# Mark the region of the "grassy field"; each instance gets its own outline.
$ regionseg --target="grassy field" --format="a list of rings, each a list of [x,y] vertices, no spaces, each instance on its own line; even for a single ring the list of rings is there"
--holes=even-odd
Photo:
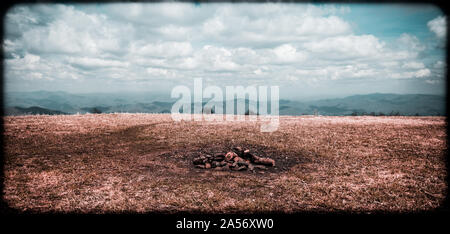
[[[169,114],[88,114],[80,115],[4,117],[5,164],[4,169],[4,198],[10,207],[20,211],[43,212],[109,213],[124,212],[177,212],[181,211],[219,213],[330,211],[371,212],[377,211],[402,212],[432,210],[441,206],[447,192],[445,158],[446,148],[446,119],[442,117],[347,117],[281,116],[279,130],[272,133],[261,133],[256,122],[173,122]],[[259,156],[270,157],[276,160],[276,167],[265,171],[252,172],[220,171],[193,168],[192,160],[200,152],[211,153],[228,151],[235,146],[246,147]]]

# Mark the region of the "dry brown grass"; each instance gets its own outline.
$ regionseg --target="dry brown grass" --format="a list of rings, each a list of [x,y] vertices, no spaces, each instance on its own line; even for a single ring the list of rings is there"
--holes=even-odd
[[[211,213],[329,211],[372,212],[376,211],[405,212],[431,210],[439,207],[447,194],[445,159],[446,143],[446,119],[439,117],[281,117],[279,130],[272,133],[260,133],[259,124],[252,122],[172,122],[170,115],[154,114],[103,114],[95,115],[4,117],[5,127],[5,161],[4,198],[10,206],[20,211],[47,212],[107,213],[112,212],[177,212],[182,211]],[[277,167],[265,172],[229,172],[195,169],[190,161],[201,151],[212,153],[227,150],[234,146],[241,146],[277,161]]]

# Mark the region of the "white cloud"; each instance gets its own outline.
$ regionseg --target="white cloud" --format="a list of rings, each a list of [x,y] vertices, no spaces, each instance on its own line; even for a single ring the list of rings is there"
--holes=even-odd
[[[5,77],[14,77],[19,82],[22,80],[30,80],[43,79],[47,80],[62,79],[70,78],[71,79],[77,79],[79,76],[76,71],[68,65],[60,62],[56,62],[45,59],[40,56],[32,54],[26,53],[23,57],[15,56],[14,58],[5,60]]]
[[[253,17],[250,17],[246,14],[251,14],[255,7],[249,8],[244,6],[238,10],[234,8],[232,11],[223,9],[217,11],[216,15],[205,21],[202,27],[202,32],[224,45],[249,47],[256,45],[283,44],[295,42],[307,41],[311,39],[318,39],[331,36],[345,35],[352,32],[350,24],[337,16],[327,16],[317,15],[317,12],[312,13],[304,12],[289,12],[289,9],[279,9],[274,7],[274,12],[267,11],[269,15],[273,14],[273,16],[266,17],[262,12],[258,14],[255,11]]]
[[[218,34],[223,31],[225,30],[225,26],[221,19],[217,17],[210,19],[203,23],[202,29],[205,34],[211,34],[213,35]]]
[[[35,25],[24,30],[20,39],[15,42],[20,44],[22,48],[25,48],[35,53],[49,53],[72,54],[93,54],[97,55],[106,52],[113,52],[120,51],[123,35],[131,34],[132,27],[124,23],[118,24],[112,22],[105,15],[99,14],[90,14],[81,11],[72,6],[60,5],[55,5],[49,13],[55,19],[48,22]],[[47,9],[38,5],[32,10],[36,10],[35,14],[41,10],[48,11]],[[18,24],[14,21],[9,21],[7,25],[7,30],[17,26],[9,24]]]
[[[113,60],[101,59],[97,58],[81,57],[72,57],[68,59],[69,63],[77,65],[88,68],[110,67],[128,67],[129,63],[128,62],[124,62]]]
[[[40,56],[32,54],[28,54],[27,52],[23,58],[17,57],[13,59],[10,59],[6,60],[7,69],[8,68],[16,69],[33,70],[38,69],[39,67]]]
[[[217,47],[210,45],[204,45],[200,50],[196,52],[193,58],[189,63],[192,64],[202,64],[199,68],[207,71],[236,71],[239,67],[239,65],[235,63],[232,59],[233,54],[230,50],[223,47]]]
[[[5,25],[6,30],[3,45],[6,59],[5,74],[12,79],[85,79],[143,80],[154,77],[180,80],[184,77],[204,77],[212,80],[239,79],[250,82],[278,81],[283,82],[306,82],[310,83],[331,80],[358,79],[411,79],[443,76],[445,65],[442,61],[427,61],[421,56],[429,44],[409,33],[403,33],[399,38],[389,41],[372,34],[358,34],[354,23],[340,16],[349,12],[350,8],[331,5],[320,6],[305,4],[203,4],[199,7],[186,3],[131,4],[107,4],[99,6],[42,5],[38,4],[18,7],[7,13]],[[442,29],[445,25],[445,16],[428,22],[428,27],[439,37],[443,37]]]
[[[379,39],[372,35],[363,35],[359,36],[355,35],[348,35],[346,36],[331,37],[318,41],[312,41],[305,44],[306,49],[314,53],[322,54],[323,56],[325,53],[327,58],[336,59],[367,58],[368,57],[378,57],[383,54],[385,44],[379,41]]]
[[[317,68],[306,70],[297,69],[295,72],[296,75],[304,79],[310,78],[314,78],[316,81],[329,79],[333,80],[353,78],[365,78],[369,77],[371,78],[380,74],[374,68],[365,68],[364,66],[356,65],[345,65],[343,66],[331,66],[324,68]]]
[[[445,39],[446,37],[447,25],[446,16],[439,16],[434,19],[428,22],[427,25],[430,31],[431,31],[440,39]]]
[[[296,48],[289,44],[284,44],[273,49],[273,53],[275,54],[276,58],[276,62],[288,62],[286,63],[293,62],[298,62],[302,61],[306,59],[306,55],[303,53],[298,52]]]
[[[30,78],[35,79],[42,79],[43,77],[42,73],[37,72],[34,72],[30,73]]]
[[[425,50],[426,48],[425,46],[421,44],[419,40],[416,36],[405,33],[403,33],[399,38],[397,41],[397,47],[399,47],[401,49],[413,52],[419,52]]]
[[[430,76],[431,73],[429,69],[421,69],[419,70],[414,73],[414,76],[419,78],[424,77],[426,77]]]
[[[382,61],[378,64],[381,66],[386,68],[390,68],[397,67],[399,66],[399,62],[397,61]]]
[[[432,66],[436,69],[441,69],[446,68],[446,62],[444,62],[440,60],[438,61]]]
[[[416,71],[408,72],[403,72],[393,73],[389,74],[389,77],[396,79],[400,79],[419,78],[428,77],[431,75],[431,71],[429,69],[425,68],[426,69],[421,69]]]
[[[192,32],[192,29],[188,27],[182,26],[170,25],[166,25],[168,26],[162,26],[156,30],[166,38],[176,41],[180,40],[184,40],[188,38]]]
[[[295,31],[299,36],[306,35],[324,35],[329,36],[346,34],[351,32],[351,28],[349,24],[340,18],[336,16],[331,16],[327,17],[306,17],[302,20],[296,25],[295,26]],[[288,18],[283,21],[287,24],[287,20],[293,20]],[[289,25],[284,29],[289,31]],[[276,27],[276,24],[273,24],[273,27]]]
[[[438,80],[425,80],[426,83],[434,85],[436,84],[440,84],[442,82]]]
[[[180,67],[180,68],[185,69],[194,69],[198,67],[199,65],[198,61],[192,57],[187,57],[189,58],[184,58],[178,63]]]
[[[166,69],[156,68],[147,68],[147,74],[148,72],[151,76],[159,78],[164,77],[175,77],[176,75],[174,71],[170,71]]]
[[[30,54],[26,54],[23,60],[24,60],[25,64],[30,65],[30,64],[34,64],[38,62],[39,62],[40,58],[41,57],[36,55]]]
[[[130,53],[135,53],[141,55],[153,57],[159,57],[166,58],[182,56],[186,56],[192,53],[193,50],[191,44],[188,42],[161,42],[159,43],[146,44],[138,43],[133,43],[131,46]]]
[[[410,61],[409,62],[405,62],[403,63],[402,68],[415,69],[420,69],[425,67],[425,66],[422,62]]]
[[[185,14],[184,14],[186,10],[187,10],[192,7],[190,6],[185,4],[173,2],[172,3],[160,4],[157,5],[158,10],[162,15],[167,17],[169,18],[173,18],[182,20],[183,19]]]
[[[254,74],[259,75],[260,75],[264,72],[260,69],[256,69],[255,71],[254,69]]]

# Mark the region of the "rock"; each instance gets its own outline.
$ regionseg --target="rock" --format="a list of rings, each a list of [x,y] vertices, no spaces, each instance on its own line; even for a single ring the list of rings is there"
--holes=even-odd
[[[262,165],[254,165],[252,166],[256,169],[267,170],[267,167]]]
[[[236,171],[240,171],[245,170],[248,168],[244,166],[239,167],[237,166],[235,167],[233,167],[232,170]]]
[[[249,160],[253,162],[255,161],[259,161],[257,160],[261,158],[249,152],[249,150],[246,150],[244,154],[244,158]]]
[[[233,152],[229,151],[231,152],[229,152],[225,155],[225,159],[228,161],[234,160],[232,159],[238,156],[237,155],[237,154]]]
[[[254,157],[253,156],[248,149],[244,151],[243,154],[243,158],[247,159],[251,159],[250,160]]]
[[[213,160],[216,161],[223,161],[225,159],[225,155],[223,154],[216,154],[215,156],[214,154]]]
[[[240,147],[234,147],[233,149],[225,154],[221,153],[210,154],[204,153],[193,159],[193,163],[196,168],[207,169],[213,168],[216,170],[233,170],[237,171],[248,170],[255,172],[255,169],[263,170],[267,170],[267,166],[275,166],[275,160],[268,158],[262,158],[252,154],[249,150],[244,150]]]
[[[195,158],[193,161],[194,166],[195,165],[204,164],[203,159],[199,158]]]
[[[250,165],[248,163],[242,160],[241,161],[237,161],[237,164],[240,166],[244,166],[248,167]]]
[[[225,163],[226,164],[222,164],[223,160],[222,162],[216,161],[212,163],[214,164],[213,165],[216,167],[221,167],[225,165],[227,164]]]
[[[275,161],[273,159],[267,158],[258,158],[258,159],[254,161],[254,163],[266,165],[271,166],[275,166]]]
[[[205,165],[195,165],[196,169],[197,168],[205,169]]]
[[[239,157],[243,157],[244,153],[244,150],[240,147],[234,147],[233,150]]]
[[[275,166],[275,161],[273,159],[267,158],[262,158],[255,155],[250,154],[252,158],[252,162],[256,164],[261,164],[271,166]]]
[[[237,156],[233,158],[234,163],[235,162],[244,161],[241,157]]]
[[[245,166],[241,166],[236,169],[239,171],[245,170],[248,168]]]

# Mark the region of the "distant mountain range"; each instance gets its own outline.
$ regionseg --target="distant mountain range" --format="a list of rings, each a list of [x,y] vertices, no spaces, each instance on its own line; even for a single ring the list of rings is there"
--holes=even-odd
[[[60,111],[56,110],[52,110],[35,106],[29,107],[27,108],[19,107],[15,106],[17,107],[7,107],[5,111],[7,114],[8,115],[22,115],[26,114],[37,115],[56,115],[67,114],[67,113]]]
[[[118,113],[122,112],[135,113],[169,113],[176,100],[156,95],[138,93],[138,94],[127,93],[123,94],[74,94],[63,92],[35,91],[37,92],[14,92],[6,93],[4,100],[4,115],[44,114],[64,114],[87,113]],[[280,115],[310,115],[314,114],[325,115],[398,115],[446,115],[446,97],[435,95],[413,94],[402,95],[398,94],[387,94],[375,93],[364,95],[355,95],[342,98],[326,99],[311,101],[280,100],[279,105],[279,111]],[[246,104],[246,113],[257,114],[257,102],[241,99],[234,101]],[[231,104],[232,100],[229,100],[223,103],[224,109]]]
[[[310,114],[315,111],[322,115],[328,115],[377,114],[391,114],[393,113],[403,115],[446,115],[446,97],[435,95],[413,94],[399,95],[401,94],[389,94],[373,93],[375,94],[359,95],[355,95],[343,98],[328,99],[306,102],[300,102],[280,100],[280,114],[283,115],[293,113],[308,113]]]

